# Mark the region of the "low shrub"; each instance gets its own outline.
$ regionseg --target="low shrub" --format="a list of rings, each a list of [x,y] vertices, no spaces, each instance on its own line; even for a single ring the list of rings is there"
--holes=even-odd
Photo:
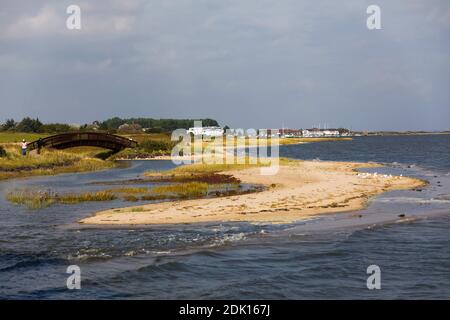
[[[0,147],[0,157],[6,157],[7,155],[6,151],[1,145]]]
[[[162,151],[170,153],[172,149],[175,144],[174,143],[170,141],[150,140],[145,140],[139,144],[139,147],[142,151],[147,152]]]

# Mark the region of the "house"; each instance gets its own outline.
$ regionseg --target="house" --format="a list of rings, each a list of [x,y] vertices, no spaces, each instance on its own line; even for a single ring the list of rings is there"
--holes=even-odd
[[[303,137],[338,137],[341,135],[340,134],[339,130],[331,129],[320,129],[314,128],[312,129],[306,129],[302,130],[302,133]]]
[[[130,123],[132,124],[125,123],[118,127],[118,132],[121,133],[139,133],[143,132],[143,129],[141,125],[134,123]]]
[[[223,128],[219,127],[191,127],[193,128],[189,128],[187,132],[194,135],[195,136],[200,136],[215,137],[222,136],[224,132]]]
[[[281,137],[290,138],[298,137],[302,137],[302,130],[300,129],[290,129],[282,128],[284,129],[279,129],[280,135]]]

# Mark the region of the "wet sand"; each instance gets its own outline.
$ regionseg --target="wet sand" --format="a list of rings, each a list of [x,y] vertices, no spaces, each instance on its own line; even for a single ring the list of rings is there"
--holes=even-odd
[[[241,221],[257,223],[289,223],[317,215],[358,210],[364,208],[369,198],[387,191],[416,188],[424,185],[425,182],[414,178],[377,175],[363,175],[357,172],[358,168],[378,166],[374,164],[312,161],[293,161],[288,164],[281,166],[277,174],[272,176],[266,176],[260,175],[260,168],[252,168],[225,172],[233,175],[244,183],[265,185],[266,190],[256,193],[216,198],[201,199],[156,203],[127,208],[106,210],[78,221],[83,224],[106,225],[178,224],[182,223],[233,222]]]

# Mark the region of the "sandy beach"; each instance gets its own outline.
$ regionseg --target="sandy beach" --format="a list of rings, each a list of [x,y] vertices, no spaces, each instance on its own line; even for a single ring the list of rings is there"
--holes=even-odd
[[[358,173],[356,169],[366,167],[375,167],[377,164],[311,161],[293,161],[281,166],[279,172],[272,176],[266,176],[260,175],[260,168],[252,168],[225,172],[233,175],[244,183],[264,185],[266,190],[256,193],[223,197],[156,203],[126,208],[105,210],[78,222],[85,224],[111,225],[170,224],[233,221],[242,221],[256,223],[287,223],[307,218],[315,215],[358,210],[363,208],[371,197],[390,190],[410,189],[422,186],[426,183],[415,178],[378,175],[369,175]]]

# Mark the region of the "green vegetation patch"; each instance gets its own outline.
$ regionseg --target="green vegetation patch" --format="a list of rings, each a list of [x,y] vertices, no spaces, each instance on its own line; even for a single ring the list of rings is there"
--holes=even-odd
[[[133,149],[126,149],[118,153],[113,156],[114,159],[141,159],[152,158],[160,156],[165,156],[170,155],[173,148],[177,143],[170,140],[170,135],[166,134],[133,134],[131,135],[125,135],[125,137],[135,140],[139,143],[138,147]]]
[[[50,150],[43,150],[41,154],[32,153],[22,157],[19,146],[12,144],[7,144],[1,147],[6,153],[5,157],[0,157],[0,180],[5,179],[19,177],[39,175],[54,175],[59,173],[80,172],[95,171],[114,167],[116,164],[111,161],[105,161],[98,159],[89,157],[83,154],[66,151]]]
[[[26,205],[30,209],[34,210],[44,208],[49,206],[55,203],[54,194],[49,191],[38,191],[25,190],[19,191],[11,192],[6,195],[6,199],[10,202],[19,205]]]
[[[146,193],[148,190],[148,188],[146,187],[121,187],[119,188],[115,188],[109,189],[106,191],[113,193],[127,194],[129,195]]]
[[[208,184],[201,182],[190,182],[188,183],[184,183],[172,185],[161,186],[153,187],[150,193],[162,196],[175,196],[179,198],[184,198],[195,197],[206,196],[208,191]]]
[[[225,174],[219,174],[214,172],[210,173],[191,173],[189,172],[180,174],[178,173],[171,173],[167,174],[158,172],[151,173],[149,172],[146,179],[147,181],[156,182],[176,182],[180,183],[189,182],[202,182],[210,184],[239,184],[241,181],[237,178],[231,175]]]
[[[35,210],[45,208],[57,203],[68,204],[73,204],[92,201],[110,201],[117,198],[115,194],[107,191],[89,192],[77,194],[59,194],[50,190],[22,190],[18,191],[14,191],[7,193],[6,198],[10,203],[27,206],[28,209]]]
[[[44,138],[48,136],[48,134],[30,133],[9,132],[0,132],[0,143],[4,144],[7,143],[18,143],[22,141],[24,138],[27,142],[31,142],[39,139],[40,138]]]

